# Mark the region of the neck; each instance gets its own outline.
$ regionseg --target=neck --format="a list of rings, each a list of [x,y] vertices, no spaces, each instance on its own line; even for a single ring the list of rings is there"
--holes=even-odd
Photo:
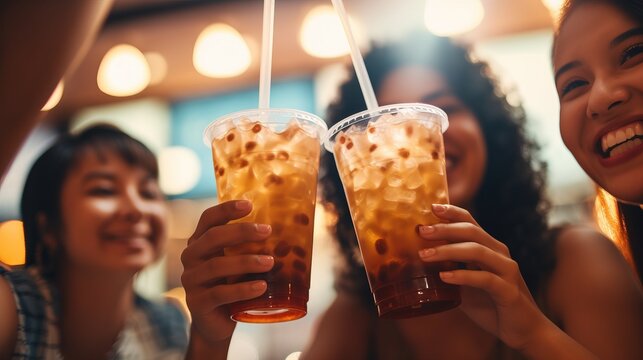
[[[60,293],[60,336],[61,352],[66,359],[105,358],[106,354],[110,351],[133,308],[133,275],[116,276],[113,272],[89,270],[85,268],[81,269],[76,268],[72,265],[64,266],[57,279],[57,283]]]

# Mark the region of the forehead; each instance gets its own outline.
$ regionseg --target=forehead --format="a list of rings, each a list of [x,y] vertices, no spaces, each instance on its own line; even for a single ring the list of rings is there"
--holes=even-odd
[[[104,172],[108,172],[118,177],[132,176],[139,177],[148,175],[146,171],[139,166],[134,166],[130,165],[120,156],[112,151],[106,151],[99,153],[93,150],[88,150],[78,155],[78,156],[68,175],[69,179],[74,178],[81,179],[88,174],[97,171]]]
[[[593,2],[578,6],[570,13],[559,32],[554,53],[554,63],[561,66],[564,61],[581,60],[585,56],[596,56],[609,51],[610,41],[620,34],[637,26],[635,22],[613,6],[602,2]]]
[[[428,95],[439,92],[451,92],[444,78],[438,72],[419,66],[407,66],[396,69],[386,76],[379,89],[379,100],[384,104],[411,102],[418,102]]]

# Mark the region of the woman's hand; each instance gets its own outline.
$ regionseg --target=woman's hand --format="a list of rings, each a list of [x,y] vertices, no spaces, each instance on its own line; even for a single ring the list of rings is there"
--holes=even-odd
[[[440,277],[444,282],[461,286],[462,303],[460,309],[481,327],[497,336],[510,347],[520,349],[527,346],[541,326],[549,326],[550,323],[538,308],[523,279],[517,263],[511,258],[507,246],[492,237],[482,229],[468,211],[452,205],[433,205],[434,214],[447,223],[420,227],[419,232],[421,237],[427,240],[439,240],[448,244],[421,250],[420,257],[424,262],[454,261],[466,264],[466,269],[441,272]]]
[[[184,268],[181,280],[186,292],[187,304],[192,316],[192,326],[206,343],[215,344],[230,338],[236,323],[231,319],[226,304],[258,297],[266,291],[267,285],[265,281],[253,281],[230,284],[226,284],[226,277],[245,274],[267,272],[274,266],[273,256],[261,255],[246,255],[224,256],[223,248],[244,243],[265,241],[271,232],[271,226],[263,224],[244,223],[226,224],[231,220],[240,218],[250,213],[252,205],[248,200],[223,202],[204,211],[193,234],[188,241],[187,247],[183,252],[181,258]]]

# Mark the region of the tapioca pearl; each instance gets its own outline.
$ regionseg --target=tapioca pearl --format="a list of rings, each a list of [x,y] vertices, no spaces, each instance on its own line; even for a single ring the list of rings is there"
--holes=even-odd
[[[305,276],[302,274],[293,274],[291,278],[291,282],[294,287],[298,288],[303,289],[307,288],[309,284],[306,280]]]
[[[297,259],[295,259],[292,264],[294,269],[301,272],[306,272],[307,270],[307,266],[305,262],[301,260]]]
[[[295,255],[301,258],[305,258],[307,254],[306,250],[303,248],[299,246],[293,246],[292,250]]]
[[[377,144],[372,144],[369,148],[369,152],[374,152],[377,148],[378,147]]]
[[[376,129],[374,126],[369,126],[368,128],[368,132],[372,134],[375,133]]]
[[[407,136],[407,137],[411,137],[413,134],[413,126],[411,125],[407,125],[405,128],[405,132]]]
[[[233,141],[235,139],[235,135],[234,133],[230,133],[226,136],[226,140],[229,142]]]
[[[344,135],[340,135],[338,139],[338,142],[343,145],[344,144],[345,144],[347,140],[345,136]]]
[[[245,146],[246,151],[252,151],[257,145],[257,143],[253,141],[250,141],[246,143]]]
[[[274,263],[273,267],[271,270],[271,272],[276,273],[283,269],[284,265],[283,261],[278,261],[277,259]]]
[[[275,235],[281,235],[284,229],[284,225],[281,223],[273,223],[272,225],[271,223],[272,230],[272,234]]]
[[[378,254],[383,255],[387,253],[388,251],[388,245],[385,239],[379,238],[381,239],[376,240],[374,246],[375,244],[375,248]]]
[[[285,241],[283,240],[278,242],[273,250],[274,255],[277,257],[283,257],[287,256],[290,252],[292,247]]]
[[[288,152],[287,152],[283,150],[279,150],[277,154],[277,159],[280,160],[288,160],[290,156],[289,156]]]
[[[284,183],[284,179],[281,177],[273,173],[272,173],[270,174],[269,174],[265,184],[264,184],[266,187],[272,185],[281,185]]]
[[[276,157],[274,153],[269,153],[267,154],[266,155],[266,159],[267,161],[271,161],[275,159],[275,157]]]
[[[349,150],[352,149],[354,145],[352,141],[350,141],[346,144],[346,148]]]
[[[260,124],[256,124],[251,128],[252,132],[257,133],[258,133],[262,130],[262,126]]]
[[[398,151],[398,155],[405,159],[409,157],[410,156],[410,152],[409,150],[404,148],[400,148]]]
[[[308,216],[304,213],[299,213],[295,215],[294,214],[293,221],[296,223],[302,225],[308,225],[310,221]]]
[[[431,154],[432,159],[436,160],[439,159],[439,153],[436,151],[432,151]]]
[[[249,165],[249,164],[248,160],[244,159],[240,159],[239,164],[239,168],[243,168]]]
[[[225,172],[225,168],[221,167],[218,170],[218,175],[220,176],[224,176]]]

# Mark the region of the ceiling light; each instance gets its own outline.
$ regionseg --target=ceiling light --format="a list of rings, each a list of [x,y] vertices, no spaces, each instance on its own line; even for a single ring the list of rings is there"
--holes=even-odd
[[[62,79],[57,85],[55,89],[46,103],[41,110],[42,111],[48,111],[52,109],[58,104],[62,97],[64,90],[64,83]]]
[[[480,0],[427,0],[425,8],[425,25],[429,31],[439,36],[451,36],[468,32],[472,30],[480,24],[484,16],[484,9]]]
[[[205,76],[216,78],[225,78],[237,76],[245,72],[249,67],[251,63],[251,56],[249,48],[247,44],[239,32],[234,28],[225,24],[218,23],[209,26],[202,31],[196,41],[193,54],[193,62],[194,66],[198,72]]]
[[[134,46],[125,44],[121,44],[114,47],[108,51],[102,60],[98,70],[97,79],[98,86],[100,90],[109,95],[121,97],[134,95],[144,90],[150,84],[150,68],[143,54]]]
[[[149,65],[150,69],[150,85],[155,85],[160,83],[164,79],[167,74],[167,62],[164,56],[157,52],[146,52],[144,55],[146,60]]]
[[[327,5],[322,5],[314,8],[307,14],[303,21],[299,36],[299,41],[304,51],[310,55],[321,58],[330,58],[337,57],[349,54],[350,48],[341,23],[339,18],[333,8]],[[359,26],[351,19],[351,27],[355,35],[356,39],[360,39],[359,32]]]
[[[553,18],[557,20],[560,14],[560,11],[563,4],[565,0],[541,0],[542,2],[549,11]]]
[[[175,146],[162,149],[159,154],[159,183],[163,192],[168,195],[176,195],[184,193],[192,189],[198,183],[201,173],[200,161],[194,151],[185,147]]]
[[[0,223],[0,262],[10,265],[21,265],[25,263],[25,250],[23,226],[22,222],[17,220],[12,220]]]

